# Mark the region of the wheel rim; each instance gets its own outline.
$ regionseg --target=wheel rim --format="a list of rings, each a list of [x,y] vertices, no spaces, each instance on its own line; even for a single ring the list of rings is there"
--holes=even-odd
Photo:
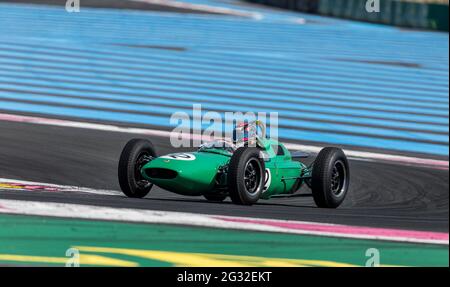
[[[255,159],[251,159],[253,160],[248,161],[245,167],[244,176],[244,184],[247,191],[251,194],[253,194],[257,192],[259,188],[260,184],[261,174],[259,162]]]
[[[334,164],[331,176],[331,190],[333,194],[337,197],[341,196],[345,191],[346,183],[347,179],[346,172],[345,164],[341,161],[338,161]]]
[[[141,170],[143,166],[144,166],[154,158],[147,152],[141,152],[137,158],[135,165],[135,181],[139,188],[144,189],[145,189],[152,186],[152,184],[148,180],[144,179],[141,173]]]

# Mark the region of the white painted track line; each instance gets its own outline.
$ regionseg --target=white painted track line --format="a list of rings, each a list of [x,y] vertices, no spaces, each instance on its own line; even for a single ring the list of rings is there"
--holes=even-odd
[[[194,10],[212,13],[222,14],[234,16],[254,18],[255,19],[262,19],[263,15],[260,13],[234,9],[222,7],[190,3],[182,2],[171,0],[131,0],[137,2],[141,2],[158,5],[169,7],[177,8]]]
[[[11,214],[73,218],[95,220],[106,220],[132,222],[182,225],[243,230],[297,234],[361,239],[380,240],[448,245],[448,233],[405,230],[351,226],[334,224],[286,220],[279,220],[256,218],[201,214],[122,208],[116,208],[88,205],[12,200],[0,199],[0,213]],[[39,191],[44,192],[72,192],[104,195],[123,196],[120,191],[106,190],[100,190],[74,186],[68,186],[36,182],[0,178],[0,190],[23,192]]]
[[[102,220],[162,224],[168,224],[216,228],[266,232],[272,232],[305,235],[324,236],[347,238],[417,243],[448,245],[448,233],[410,231],[359,227],[309,222],[236,217],[161,211],[123,208],[116,208],[60,203],[53,203],[0,199],[0,213],[26,215],[95,220]]]

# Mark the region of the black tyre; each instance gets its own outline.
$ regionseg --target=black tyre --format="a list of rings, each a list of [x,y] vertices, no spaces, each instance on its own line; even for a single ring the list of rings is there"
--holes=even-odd
[[[217,202],[221,202],[225,200],[227,196],[228,195],[218,194],[205,194],[204,196],[208,201]]]
[[[118,173],[119,183],[122,191],[126,196],[136,198],[143,198],[148,194],[153,186],[150,182],[144,179],[139,170],[154,157],[155,159],[156,155],[153,145],[150,141],[142,139],[132,139],[125,146],[120,157],[118,169]]]
[[[234,153],[230,161],[228,169],[228,180],[229,194],[233,203],[244,205],[251,205],[257,202],[259,199],[264,187],[265,167],[264,161],[260,157],[260,152],[258,148],[241,147]]]
[[[345,154],[341,149],[332,147],[326,147],[320,151],[313,165],[312,174],[311,187],[314,200],[317,206],[323,208],[337,208],[344,200],[348,191],[350,177],[348,161]]]

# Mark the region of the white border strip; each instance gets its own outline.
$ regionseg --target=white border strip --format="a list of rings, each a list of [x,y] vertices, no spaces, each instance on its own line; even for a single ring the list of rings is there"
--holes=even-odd
[[[0,113],[0,121],[5,121],[27,123],[55,126],[76,128],[103,131],[144,135],[170,138],[172,132],[160,130],[144,128],[123,127],[106,124],[100,124],[65,120],[28,116]],[[367,152],[346,149],[345,152],[347,156],[357,160],[370,160],[390,162],[407,165],[430,167],[430,168],[448,170],[449,168],[449,161],[431,159],[396,155],[379,153]],[[323,148],[318,146],[294,144],[290,143],[285,143],[286,148],[293,150],[301,150],[306,152],[317,153]],[[189,139],[198,138],[200,135],[189,135],[183,134],[182,136]]]
[[[5,213],[73,218],[125,221],[148,223],[174,224],[218,228],[238,229],[247,230],[325,236],[364,239],[387,240],[392,241],[439,244],[448,244],[448,233],[414,231],[377,228],[355,227],[342,225],[301,221],[281,220],[239,217],[159,211],[135,209],[102,207],[96,206],[59,203],[52,203],[16,200],[0,200],[0,213]],[[74,186],[70,186],[0,178],[0,184],[10,184],[12,187],[4,187],[0,186],[0,190],[23,192],[39,191],[44,192],[72,192],[104,195],[123,196],[119,191],[93,189]],[[99,216],[97,210],[103,210]]]
[[[232,220],[246,219],[237,217],[220,216],[223,220],[213,215],[160,211],[133,209],[103,207],[61,203],[50,203],[0,199],[0,213],[7,214],[13,214],[67,218],[71,218],[96,220],[120,221],[159,224],[169,224],[228,229],[296,234],[360,239],[383,240],[402,242],[436,244],[445,245],[449,244],[448,240],[427,239],[384,235],[380,236],[368,234],[348,234],[307,230],[286,228],[255,223],[239,222],[233,222]],[[294,221],[287,221],[277,220],[276,222],[294,223],[324,226],[341,226],[339,225]],[[259,220],[253,218],[250,220]]]
[[[187,9],[213,13],[230,15],[244,17],[248,17],[259,20],[263,18],[261,13],[239,10],[228,8],[198,4],[188,3],[170,0],[132,0],[132,1],[152,4],[176,8]]]

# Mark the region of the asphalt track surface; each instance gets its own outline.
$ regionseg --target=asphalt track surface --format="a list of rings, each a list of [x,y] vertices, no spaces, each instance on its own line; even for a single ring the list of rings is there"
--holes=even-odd
[[[311,197],[286,198],[262,201],[251,207],[234,205],[229,202],[221,203],[210,203],[200,197],[183,197],[155,188],[146,199],[131,199],[123,197],[80,194],[2,191],[0,198],[37,201],[69,203],[126,208],[133,208],[253,217],[313,221],[366,226],[448,232],[448,171],[381,163],[358,161],[351,161],[352,180],[349,194],[343,205],[335,210],[320,209],[315,207]],[[0,122],[0,141],[2,145],[0,152],[0,162],[4,163],[0,172],[0,177],[104,189],[119,190],[117,179],[117,163],[122,147],[134,135],[69,128],[42,126],[18,123]],[[158,154],[173,152],[168,139],[155,137],[149,139],[155,144]]]

